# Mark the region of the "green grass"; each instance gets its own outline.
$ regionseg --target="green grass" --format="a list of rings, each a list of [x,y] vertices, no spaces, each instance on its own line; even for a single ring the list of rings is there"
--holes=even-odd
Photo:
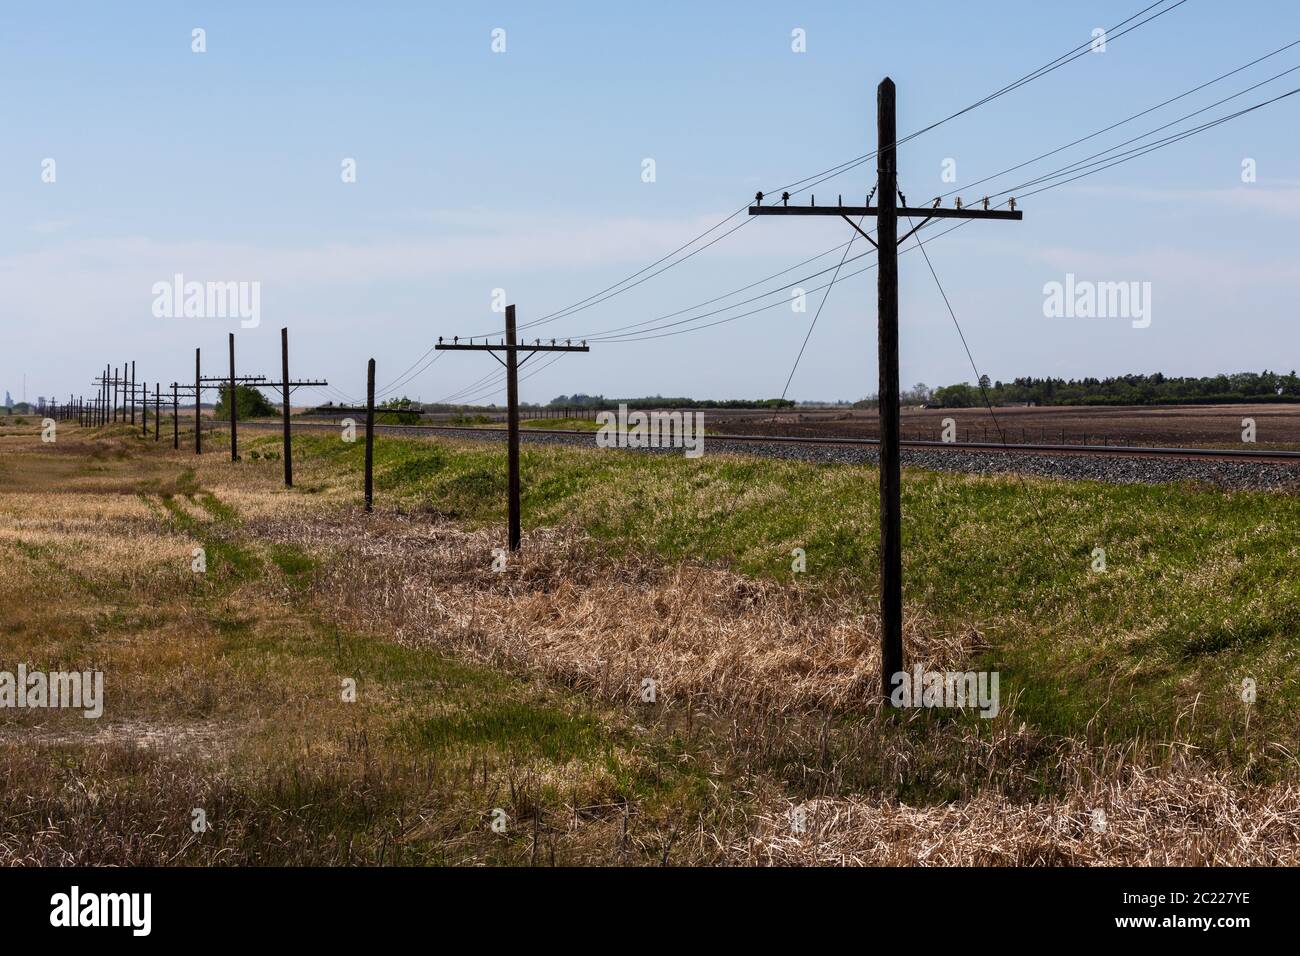
[[[550,419],[529,419],[520,422],[522,428],[529,428],[575,430],[596,432],[603,426],[589,418],[552,418]]]
[[[1191,485],[1113,485],[907,471],[903,481],[905,596],[945,627],[978,627],[991,646],[983,665],[1001,670],[1003,697],[1017,693],[1019,714],[1048,732],[1079,733],[1086,728],[1122,736],[1189,733],[1207,746],[1228,749],[1247,747],[1240,687],[1246,677],[1258,685],[1250,736],[1266,735],[1294,747],[1300,688],[1300,501],[1295,495],[1220,491]],[[867,610],[877,589],[877,472],[872,468],[710,456],[699,458],[523,445],[524,527],[577,524],[614,553],[636,550],[670,560],[723,561],[745,574],[789,579],[792,548],[806,549],[807,581],[860,596]],[[500,445],[387,438],[375,445],[380,504],[431,510],[477,525],[500,523],[505,515],[505,455]],[[359,449],[319,436],[303,436],[300,455],[349,471],[360,468]],[[1107,572],[1091,571],[1093,548],[1106,549]]]

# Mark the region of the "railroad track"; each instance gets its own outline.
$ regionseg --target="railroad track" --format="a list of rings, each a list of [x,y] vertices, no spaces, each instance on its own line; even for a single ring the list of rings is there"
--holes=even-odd
[[[1109,445],[1102,446],[1052,443],[944,442],[935,440],[905,439],[900,442],[901,447],[932,451],[1025,454],[1128,458],[1179,458],[1268,462],[1300,462],[1300,451],[1268,449],[1222,449],[1218,448]],[[757,445],[823,445],[845,447],[871,447],[879,445],[879,439],[840,437],[710,434],[705,435],[706,444],[711,441]],[[414,435],[444,432],[503,436],[506,429],[499,427],[425,425],[377,425],[375,431]],[[521,435],[592,436],[594,444],[594,432],[589,430],[521,428]],[[294,428],[338,428],[335,423],[294,421]],[[282,428],[281,422],[252,421],[241,424],[253,427]]]

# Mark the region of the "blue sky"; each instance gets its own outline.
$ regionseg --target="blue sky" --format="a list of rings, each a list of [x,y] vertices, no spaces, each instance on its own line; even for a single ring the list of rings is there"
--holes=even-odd
[[[276,374],[280,326],[290,327],[295,375],[326,377],[348,397],[362,394],[366,357],[376,357],[382,387],[411,365],[437,337],[499,328],[490,297],[502,287],[524,323],[591,295],[645,266],[743,205],[749,197],[865,153],[875,145],[875,84],[887,74],[899,85],[899,132],[912,132],[965,106],[1132,15],[1152,0],[1055,3],[916,0],[912,3],[526,4],[156,2],[8,4],[0,12],[0,211],[0,390],[62,396],[85,391],[97,368],[132,358],[148,381],[190,377],[196,345],[213,375],[223,370],[226,333],[235,329],[243,370]],[[1300,211],[1300,95],[1143,158],[1024,201],[1023,223],[979,222],[927,246],[982,371],[998,379],[1019,375],[1198,374],[1300,365],[1300,270],[1292,243]],[[1036,81],[902,146],[899,184],[913,203],[1004,169],[1105,126],[1300,38],[1300,6],[1281,0],[1228,4],[1193,1]],[[520,392],[533,402],[572,392],[742,397],[780,395],[821,293],[800,314],[785,305],[699,332],[646,341],[600,343],[525,380]],[[849,227],[834,219],[758,219],[685,263],[601,304],[537,329],[535,334],[580,335],[650,319],[732,291],[848,240]],[[874,271],[835,285],[789,391],[795,399],[856,399],[876,390]],[[925,262],[914,252],[901,257],[902,380],[937,385],[974,378]],[[1136,330],[1126,319],[1046,319],[1043,286],[1070,273],[1089,281],[1151,282],[1151,326]],[[178,273],[193,280],[260,282],[261,325],[241,330],[237,318],[155,318],[152,285]],[[1211,88],[1025,171],[1053,168],[1153,128],[1300,63],[1299,46]],[[433,401],[495,370],[487,355],[447,354],[398,391]],[[870,164],[816,188],[818,202],[865,193],[875,176]],[[1300,86],[1299,71],[1205,114],[1208,119]],[[775,288],[759,305],[789,299],[781,283],[837,262],[838,254],[736,298]],[[343,159],[356,159],[357,182],[341,182]],[[193,28],[206,30],[206,53],[191,52]],[[806,30],[807,52],[791,51],[793,29]],[[506,52],[491,51],[493,29],[506,30]],[[941,182],[944,160],[956,161],[957,183]],[[1245,158],[1256,161],[1257,181],[1241,182]],[[42,161],[53,158],[56,182],[42,182]],[[642,181],[643,159],[655,160],[655,182]]]

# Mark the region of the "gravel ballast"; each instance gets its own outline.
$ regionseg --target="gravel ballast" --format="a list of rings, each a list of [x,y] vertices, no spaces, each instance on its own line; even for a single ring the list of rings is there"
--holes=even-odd
[[[1020,474],[1070,480],[1089,480],[1121,484],[1144,483],[1204,482],[1227,490],[1300,490],[1300,464],[1207,458],[1145,457],[1067,453],[1038,453],[902,449],[902,463],[905,467],[978,474]],[[879,452],[872,446],[815,444],[742,442],[705,436],[704,454],[722,454],[830,464],[876,464]],[[443,436],[485,441],[505,441],[505,429],[484,430],[376,425],[376,433],[425,438]],[[595,433],[559,434],[520,429],[522,442],[595,448]],[[634,449],[641,453],[685,455],[679,449]],[[338,429],[335,425],[296,423],[296,427]],[[610,449],[607,453],[628,453],[628,449]]]

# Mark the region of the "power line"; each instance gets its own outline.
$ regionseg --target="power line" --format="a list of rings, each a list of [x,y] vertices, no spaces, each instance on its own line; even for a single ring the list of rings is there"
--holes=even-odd
[[[1208,122],[1199,126],[1148,145],[1137,150],[1130,151],[1121,158],[1100,167],[1026,193],[1025,198],[1039,193],[1086,177],[1140,157],[1174,144],[1206,130],[1211,129],[1271,104],[1300,93],[1300,88],[1296,88],[1265,101]]]
[[[468,405],[477,404],[484,398],[498,394],[506,388],[505,382],[501,382],[489,390],[481,392],[473,397],[460,400],[456,404]],[[538,367],[519,377],[520,382],[525,381],[555,364],[565,356],[563,352],[554,357],[542,360]]]
[[[1089,53],[1094,42],[1090,39],[1047,64],[968,106],[922,129],[901,138],[894,144],[894,149],[946,123],[1048,74]],[[1118,33],[1112,33],[1168,0],[1159,0],[1106,31],[1108,43],[1146,24],[1183,4],[1187,0],[1180,0],[1172,6],[1158,12],[1151,17]],[[791,193],[794,195],[813,188],[871,160],[878,154],[873,151],[832,169],[839,170],[813,181],[804,180],[794,184],[809,183]]]
[[[770,290],[721,308],[676,321],[663,324],[642,331],[656,331],[698,321],[783,292],[787,289],[800,283],[808,281],[830,272],[836,272],[847,262],[853,262],[872,254],[872,251],[868,250],[846,259],[842,259],[839,265],[828,267]],[[612,331],[605,334],[589,334],[578,337],[593,341],[614,341],[626,338],[640,333],[627,332],[616,334]],[[844,247],[846,256],[851,243],[846,243]],[[645,325],[656,320],[648,320],[635,325]],[[821,286],[809,291],[816,291],[826,286]]]
[[[732,291],[679,310],[639,322],[615,328],[586,333],[575,337],[589,339],[597,335],[605,335],[639,327],[674,317],[706,306],[741,293],[763,283],[779,277],[787,273],[849,246],[855,240],[851,239],[827,250],[761,279],[752,282]],[[781,291],[798,282],[805,281],[823,273],[819,272],[779,287],[776,291]],[[733,304],[729,309],[763,297],[771,292]]]
[[[1296,40],[1274,51],[1153,106],[1133,114],[1122,120],[1026,161],[943,194],[939,198],[947,198],[963,190],[967,190],[1005,175],[1087,141],[1202,90],[1300,44],[1300,40]]]
[[[1120,154],[1120,158],[1110,157],[1111,161],[1101,160],[1105,165],[1092,164],[1098,167],[1059,182],[1053,183],[1024,194],[1022,199],[1106,170],[1179,142],[1196,134],[1223,124],[1300,92],[1298,88],[1174,135],[1152,144]],[[599,336],[589,337],[589,341],[616,343],[643,341],[698,331],[741,319],[785,304],[782,300],[743,313],[703,325],[656,334],[644,334],[603,337]],[[964,220],[923,240],[918,235],[928,227],[924,224],[919,227],[913,245],[901,250],[900,254],[946,235],[968,224]],[[872,264],[839,277],[833,281],[807,290],[813,292],[828,288],[836,282],[842,282],[875,268]],[[1071,163],[1057,171],[1056,175],[1067,175],[1078,167],[1078,163]],[[1021,187],[1017,186],[992,195],[1001,195],[1011,192],[1019,192]],[[1046,175],[1021,186],[1053,178],[1054,173]],[[1005,200],[997,204],[995,208],[1007,205]],[[658,329],[648,329],[644,332],[658,332]],[[682,323],[670,323],[674,326]]]
[[[1244,95],[1300,69],[1298,65],[1259,82],[1234,94],[1177,118],[1156,128],[1067,165],[1053,172],[1026,181],[1013,189],[1021,189],[1100,163],[1124,154],[1115,152],[1123,147],[1137,142]],[[1131,153],[1146,147],[1136,147]],[[1005,191],[993,195],[1002,195]]]
[[[1180,94],[1045,153],[937,197],[941,199],[977,185],[993,180],[1098,136],[1197,92],[1253,66],[1299,44],[1297,40]],[[781,276],[793,269],[844,248],[846,244],[840,244],[788,268],[748,284],[730,292],[679,310],[649,319],[609,329],[585,332],[580,337],[594,339],[649,326],[657,322],[687,313],[722,300]],[[1058,174],[1129,143],[1142,139],[1192,116],[1196,115],[1290,73],[1295,69],[1285,71],[1229,97],[1187,115],[1102,152],[1059,168],[1054,172]],[[678,325],[719,314],[777,293],[797,283],[806,281],[833,270],[828,268],[783,285],[778,288],[671,325]],[[994,195],[1001,195],[1018,190],[1042,180],[1036,179]],[[655,326],[660,330],[669,326]],[[855,261],[859,256],[847,261]]]
[[[403,372],[395,379],[391,381],[380,389],[377,395],[385,394],[393,387],[395,382],[399,381],[431,354],[435,352],[435,347],[432,346],[420,356]]]
[[[400,378],[385,389],[377,394],[377,398],[382,398],[403,387],[422,374],[442,357],[442,353],[435,352],[433,358],[426,362],[417,370],[412,373]]]
[[[504,382],[504,372],[498,369],[494,369],[485,375],[463,387],[430,404],[452,404],[461,396],[483,387],[484,383],[497,378],[500,382]]]
[[[745,221],[697,249],[648,276],[646,274],[724,226],[746,210],[747,204],[734,211],[714,225],[638,271],[607,287],[567,306],[520,325],[520,331],[554,321],[591,306],[626,291],[686,261],[735,232],[750,220]],[[910,141],[1054,71],[1088,53],[1092,47],[1091,39],[998,90],[951,114],[898,140],[894,146]],[[789,191],[803,192],[861,165],[875,156],[877,152],[871,152],[768,192]],[[1170,1],[1158,0],[1108,30],[1107,42],[1123,36],[1183,5],[1188,0],[1180,0],[1137,23],[1132,22]],[[489,335],[499,330],[494,330],[478,334]]]

